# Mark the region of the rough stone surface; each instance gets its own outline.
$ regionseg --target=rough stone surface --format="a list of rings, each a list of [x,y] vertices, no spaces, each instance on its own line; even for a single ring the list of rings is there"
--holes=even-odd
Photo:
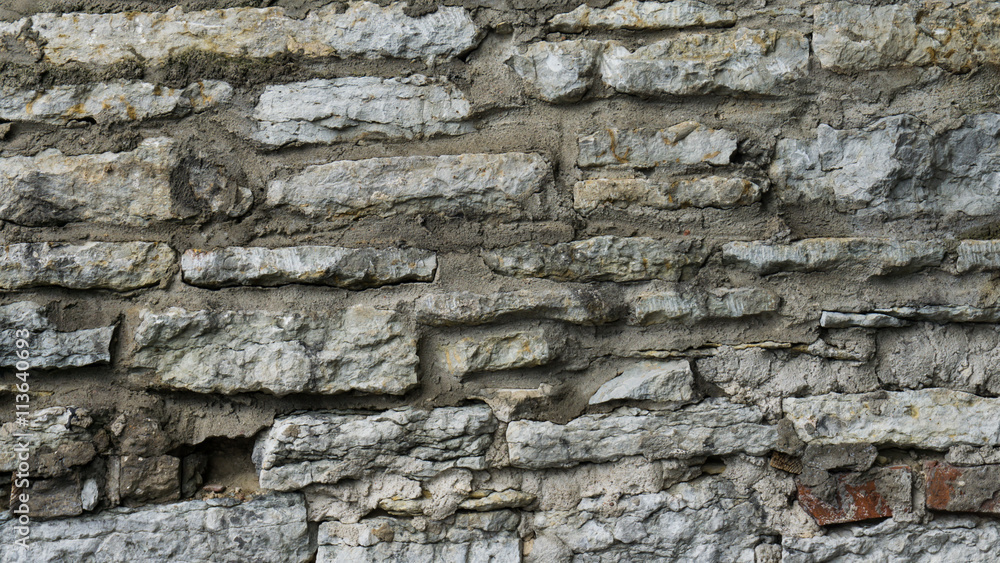
[[[993,323],[1000,322],[1000,308],[994,307],[983,308],[960,305],[956,306],[938,305],[928,305],[917,307],[895,307],[875,310],[877,314],[889,315],[898,318],[919,321],[928,321],[940,323]]]
[[[958,467],[935,461],[929,461],[924,464],[927,482],[926,504],[929,509],[953,512],[1000,513],[1000,501],[997,494],[1000,489],[1000,465],[986,465],[978,467]]]
[[[358,305],[337,313],[314,314],[298,313],[188,311],[174,307],[161,314],[143,310],[134,338],[136,348],[130,363],[135,368],[150,368],[154,385],[203,393],[233,393],[263,391],[281,395],[305,392],[331,394],[354,390],[372,393],[402,394],[417,384],[416,340],[412,324],[396,312]]]
[[[840,527],[819,536],[810,537],[782,536],[782,563],[815,563],[824,562],[859,563],[875,561],[930,563],[940,561],[964,561],[985,563],[993,558],[996,550],[1000,545],[1000,526],[994,520],[945,517],[940,517],[926,524],[905,523],[890,519],[871,526]]]
[[[305,505],[300,495],[266,495],[241,504],[229,499],[193,501],[136,508],[119,508],[75,519],[32,523],[29,550],[13,549],[16,521],[10,520],[0,525],[0,537],[7,548],[0,556],[3,563],[25,563],[41,561],[99,561],[111,563],[177,561],[284,561],[302,563],[311,560]]]
[[[912,472],[909,467],[900,466],[877,469],[862,473],[843,473],[835,476],[819,472],[820,477],[815,477],[808,472],[797,479],[798,502],[822,526],[896,516],[912,510]]]
[[[358,478],[371,471],[387,469],[397,474],[415,478],[428,478],[451,468],[485,469],[486,461],[484,455],[492,440],[492,435],[497,423],[488,406],[445,407],[428,410],[406,407],[371,415],[357,414],[309,413],[281,418],[258,440],[253,458],[259,469],[261,485],[270,489],[293,490],[314,483],[335,483],[347,477]]]
[[[745,179],[719,176],[710,176],[701,178],[672,180],[668,182],[656,182],[645,179],[594,179],[576,183],[574,187],[574,208],[587,215],[601,208],[647,208],[659,210],[669,210],[712,207],[726,209],[753,204],[759,201],[765,190],[755,183]]]
[[[331,143],[380,138],[410,140],[445,135],[458,135],[475,130],[469,121],[471,104],[449,81],[430,79],[419,74],[406,78],[347,77],[330,80],[317,79],[304,82],[267,86],[261,95],[253,116],[258,123],[254,139],[267,145],[280,146],[292,143]]]
[[[956,445],[983,446],[1000,446],[1000,428],[994,422],[1000,414],[1000,400],[980,397],[962,392],[940,389],[927,389],[915,391],[866,393],[862,394],[830,394],[811,397],[783,399],[784,412],[791,419],[800,438],[808,443],[825,444],[858,442],[905,447],[917,447],[942,451]]]
[[[294,283],[315,284],[357,289],[411,281],[420,282],[432,281],[437,268],[436,253],[418,249],[381,249],[363,248],[357,249],[326,246],[301,246],[273,249],[258,247],[228,247],[211,251],[189,250],[182,255],[181,266],[184,281],[197,286],[213,288],[246,285],[275,286]]]
[[[174,266],[176,255],[166,244],[145,242],[112,243],[89,242],[77,245],[58,243],[31,243],[11,244],[0,249],[0,288],[10,290],[47,286],[56,286],[74,289],[104,289],[124,291],[146,287],[165,281]]]
[[[542,328],[533,330],[464,338],[446,346],[440,351],[443,357],[443,362],[449,372],[459,376],[477,372],[486,372],[535,367],[547,364],[558,357],[560,345],[549,337]]]
[[[62,85],[44,90],[30,90],[0,91],[0,120],[37,122],[61,125],[77,119],[94,118],[98,123],[132,121],[159,117],[180,116],[190,112],[202,111],[228,102],[232,94],[232,88],[228,83],[216,80],[207,80],[193,83],[184,88],[176,89],[145,82],[121,80],[91,84]]]
[[[125,152],[67,156],[57,149],[47,149],[34,156],[13,156],[0,158],[0,220],[30,226],[45,226],[79,222],[90,222],[141,227],[155,222],[186,220],[202,214],[233,216],[241,215],[254,200],[250,191],[220,177],[211,167],[201,167],[191,171],[189,177],[202,181],[183,189],[170,178],[182,163],[176,142],[168,138],[158,137],[143,140],[135,150]]]
[[[438,526],[428,527],[426,521],[384,517],[374,517],[357,524],[323,523],[319,529],[319,547],[317,563],[352,562],[378,563],[385,561],[457,561],[480,562],[516,562],[521,560],[520,541],[516,533],[519,520],[518,515],[508,510],[478,514],[472,513],[459,514]]]
[[[523,79],[529,82],[540,99],[554,103],[570,103],[580,100],[594,84],[598,73],[600,57],[605,43],[589,40],[578,41],[540,42],[531,44],[514,52],[505,62]]]
[[[960,446],[950,448],[945,458],[946,463],[958,466],[970,466],[985,465],[989,464],[993,465],[1000,464],[1000,447],[988,447],[978,448],[970,446]]]
[[[1000,353],[1000,327],[994,324],[948,324],[922,323],[905,329],[885,330],[877,332],[877,367],[879,378],[883,385],[905,389],[919,389],[927,387],[940,387],[993,396],[1000,394],[1000,365],[997,360]]]
[[[673,412],[644,411],[632,408],[617,409],[614,413],[581,416],[564,425],[547,422],[520,420],[509,423],[506,434],[512,466],[525,468],[568,467],[579,463],[608,461],[631,455],[643,455],[650,459],[683,458],[744,452],[760,455],[770,450],[777,438],[776,428],[761,424],[762,415],[758,409],[734,404],[722,400],[708,399],[702,403]]]
[[[713,6],[694,0],[677,0],[666,2],[627,0],[620,0],[605,8],[595,8],[582,4],[573,11],[555,16],[550,20],[549,25],[557,31],[568,33],[578,33],[586,29],[601,30],[656,30],[695,27],[724,27],[736,24],[736,16],[732,11],[718,9]]]
[[[549,181],[549,166],[536,154],[506,153],[502,154],[479,154],[377,158],[357,161],[341,161],[311,166],[286,180],[274,180],[268,184],[266,203],[269,208],[294,210],[314,219],[348,218],[368,215],[387,216],[402,214],[437,213],[452,215],[459,212],[476,215],[499,214],[517,218],[525,213],[524,205]]]
[[[555,289],[529,290],[483,294],[464,292],[425,295],[415,302],[416,319],[421,323],[434,326],[477,325],[517,318],[548,319],[583,325],[594,325],[614,321],[621,317],[623,307],[617,305],[614,295],[591,287],[569,288],[560,287]]]
[[[4,423],[0,428],[0,471],[11,472],[16,471],[19,464],[18,453],[26,443],[29,452],[31,475],[45,477],[66,474],[70,468],[91,462],[96,453],[90,428],[93,422],[86,410],[73,407],[50,407],[26,414],[23,418],[24,424],[13,422]]]
[[[55,64],[74,62],[108,64],[135,57],[150,61],[163,61],[191,49],[232,56],[267,57],[287,53],[300,53],[313,57],[325,56],[379,58],[450,58],[466,52],[478,43],[480,33],[464,8],[445,7],[421,17],[411,18],[403,13],[403,4],[397,3],[384,8],[369,2],[352,2],[342,14],[333,4],[311,12],[303,19],[288,18],[283,8],[237,8],[186,12],[178,6],[165,12],[94,14],[37,14],[31,18],[30,31],[44,41],[43,53],[46,59]]]
[[[957,255],[956,268],[959,273],[964,273],[986,271],[992,271],[1000,268],[1000,241],[988,240],[965,240],[959,242],[957,249]]]
[[[779,244],[757,241],[747,242],[739,241],[727,243],[722,247],[723,259],[727,264],[739,265],[763,275],[784,271],[812,272],[833,270],[848,267],[858,268],[870,275],[891,275],[911,272],[924,268],[940,266],[945,256],[945,246],[939,241],[901,241],[878,239],[848,238],[819,238],[802,240],[789,244]]]
[[[776,96],[788,90],[789,84],[807,75],[809,59],[809,41],[802,34],[791,31],[741,29],[710,34],[693,33],[662,41],[631,51],[624,46],[611,44],[606,48],[601,63],[601,73],[604,83],[618,92],[642,96],[723,94],[739,92]]]
[[[173,456],[166,455],[147,458],[139,456],[123,456],[111,464],[111,470],[120,472],[109,482],[118,482],[118,498],[135,503],[142,502],[154,502],[159,503],[179,500],[181,496],[181,470],[180,459]]]
[[[0,366],[12,368],[22,359],[16,354],[20,350],[28,350],[27,360],[32,369],[54,369],[83,366],[109,362],[111,341],[115,330],[114,326],[59,332],[45,316],[45,308],[34,302],[21,301],[0,307]],[[18,330],[30,331],[27,338],[19,338]],[[27,344],[19,348],[16,341],[24,339]]]
[[[624,282],[657,279],[678,281],[686,269],[699,267],[705,258],[699,241],[677,240],[661,241],[646,237],[628,237],[600,236],[591,239],[548,245],[529,243],[498,250],[484,251],[483,257],[487,265],[496,272],[507,276],[548,278],[558,281],[609,281]]]
[[[608,129],[580,138],[578,164],[583,167],[622,165],[637,168],[663,167],[668,169],[705,163],[712,165],[728,165],[737,147],[737,136],[726,130],[709,128],[695,121],[687,121],[662,130],[646,129]]]
[[[689,362],[683,360],[665,361],[667,362],[649,361],[639,362],[623,370],[621,374],[602,385],[590,399],[589,404],[599,404],[611,401],[627,399],[675,403],[689,402],[698,396],[694,388],[694,376]]]
[[[766,289],[750,288],[718,289],[704,294],[672,288],[642,292],[634,300],[631,313],[628,319],[629,324],[645,326],[673,322],[695,322],[713,319],[726,319],[752,316],[777,311],[781,303],[781,298]]]
[[[909,323],[891,315],[879,313],[847,313],[828,311],[823,311],[820,320],[820,325],[824,328],[845,328],[852,327],[875,328],[895,328],[909,325]]]

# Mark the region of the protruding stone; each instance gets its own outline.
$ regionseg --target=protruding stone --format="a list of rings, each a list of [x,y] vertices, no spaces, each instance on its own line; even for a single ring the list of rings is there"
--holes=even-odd
[[[16,353],[22,349],[29,353],[25,359],[32,369],[56,369],[110,362],[110,345],[115,330],[113,326],[59,333],[44,315],[45,308],[33,302],[17,302],[0,307],[0,367],[14,367],[21,359]],[[24,346],[17,346],[19,340],[24,340]]]
[[[976,467],[959,467],[936,461],[924,462],[924,469],[927,481],[926,504],[929,509],[953,512],[967,512],[1000,514],[1000,465],[987,465]]]
[[[185,282],[197,286],[214,288],[245,285],[272,286],[296,283],[327,285],[352,289],[359,289],[405,282],[432,282],[438,265],[436,253],[419,249],[398,249],[348,248],[328,246],[300,246],[274,249],[258,247],[229,247],[211,251],[189,250],[182,255],[181,266]]]
[[[534,43],[518,49],[506,61],[521,78],[529,82],[540,99],[554,103],[568,103],[580,100],[593,85],[598,75],[600,55],[604,48],[604,42],[586,40],[579,41],[545,42]]]
[[[506,431],[511,463],[514,467],[533,469],[553,467],[569,467],[580,463],[609,461],[632,455],[642,455],[649,459],[684,458],[745,452],[755,455],[762,455],[771,449],[777,438],[776,427],[761,424],[762,415],[756,408],[737,405],[718,399],[709,399],[701,403],[678,411],[654,412],[623,408],[608,414],[586,415],[577,418],[564,425],[538,421],[519,420],[510,422]]]
[[[846,328],[851,327],[874,328],[892,328],[908,326],[909,323],[894,316],[880,313],[847,313],[828,311],[823,311],[820,318],[820,326],[824,328]]]
[[[446,80],[430,79],[419,74],[406,78],[347,77],[330,80],[321,79],[265,87],[253,115],[259,126],[253,137],[266,145],[279,146],[291,143],[331,143],[381,138],[408,140],[428,138],[441,135],[459,135],[475,130],[469,121],[470,104],[463,94]]]
[[[898,318],[916,321],[927,321],[939,323],[1000,323],[1000,307],[981,308],[962,305],[955,306],[935,305],[925,305],[927,306],[908,307],[876,308],[875,313],[889,315]]]
[[[926,389],[914,391],[890,392],[885,391],[861,394],[834,394],[797,398],[786,398],[782,401],[784,412],[792,421],[800,438],[811,444],[864,443],[910,447],[943,451],[958,445],[981,446],[1000,446],[1000,434],[994,421],[1000,417],[1000,399],[978,397],[967,393],[942,389]]]
[[[86,222],[143,227],[155,222],[185,220],[200,216],[228,217],[242,215],[254,199],[249,190],[231,183],[213,166],[183,161],[175,141],[167,138],[144,139],[133,151],[91,155],[67,156],[56,149],[47,149],[32,157],[16,156],[0,158],[0,220],[28,226],[46,226],[77,222]],[[186,171],[187,183],[179,181],[175,177],[181,170]]]
[[[448,469],[461,468],[480,470],[486,467],[485,455],[498,423],[487,406],[445,407],[428,410],[406,407],[368,415],[364,414],[308,413],[280,418],[257,442],[253,458],[259,469],[261,486],[276,490],[296,490],[314,483],[334,484],[345,478],[361,478],[373,471],[385,470],[412,478],[430,478]]]
[[[496,272],[507,276],[548,278],[559,281],[607,281],[624,282],[657,279],[678,281],[686,269],[699,267],[706,258],[699,241],[685,240],[661,241],[645,237],[628,237],[600,236],[591,239],[548,245],[537,243],[526,243],[504,249],[483,251],[484,262]]]
[[[282,495],[270,494],[241,504],[231,498],[152,505],[136,508],[117,508],[82,517],[32,523],[28,549],[7,548],[0,556],[2,563],[33,563],[39,561],[99,561],[113,563],[171,561],[282,561],[290,563],[304,563],[312,560],[305,506],[301,495]],[[17,519],[12,519],[0,525],[0,541],[6,546],[15,546]]]
[[[27,445],[27,451],[30,458],[29,469],[32,476],[48,477],[66,474],[73,467],[86,464],[92,460],[96,453],[91,432],[87,430],[93,422],[86,410],[73,407],[51,407],[24,414],[21,419],[6,423],[0,429],[0,471],[11,473],[20,470],[19,453],[25,450],[22,446]]]
[[[725,319],[747,317],[776,311],[780,307],[781,299],[771,291],[757,288],[719,289],[706,293],[667,288],[644,292],[638,295],[632,307],[632,312],[628,320],[629,324],[644,326],[672,322],[696,322],[713,319]]]
[[[161,117],[180,116],[193,111],[198,112],[228,102],[232,94],[232,88],[227,82],[208,80],[193,83],[182,89],[169,88],[145,82],[118,81],[71,85],[56,85],[41,91],[35,90],[0,91],[0,120],[37,122],[61,125],[76,120],[92,118],[99,123],[133,121]]]
[[[477,325],[514,318],[554,320],[583,325],[593,325],[616,321],[620,317],[624,308],[616,295],[590,287],[570,288],[561,287],[552,289],[527,290],[482,294],[460,292],[424,295],[415,302],[415,309],[418,322],[433,326]]]
[[[646,31],[695,27],[726,27],[736,24],[736,16],[732,11],[720,10],[708,4],[694,0],[678,0],[667,2],[620,0],[605,8],[595,8],[582,4],[573,11],[555,16],[550,20],[549,25],[557,31],[565,33],[578,33],[586,29],[601,30],[617,30],[621,29]]]
[[[689,362],[685,360],[673,361],[645,361],[634,364],[623,370],[621,374],[602,385],[589,401],[591,405],[604,403],[617,400],[645,400],[669,403],[682,403],[691,401],[698,395],[694,388],[694,376]]]
[[[958,273],[965,273],[987,271],[992,271],[1000,269],[1000,240],[965,240],[958,242],[957,255],[956,269]]]
[[[136,348],[131,360],[132,367],[152,369],[153,385],[205,393],[236,393],[261,391],[282,395],[293,393],[313,393],[332,394],[350,391],[385,394],[403,394],[417,384],[416,334],[411,322],[397,312],[359,305],[337,313],[274,313],[262,311],[237,312],[187,311],[175,307],[159,314],[144,310],[134,338]]]
[[[758,202],[765,189],[747,179],[716,176],[655,182],[645,179],[596,179],[577,182],[574,187],[574,208],[586,216],[601,208],[623,209],[630,208],[665,210],[672,210],[688,208],[715,208],[728,209]]]
[[[302,20],[286,16],[283,8],[236,8],[186,12],[178,6],[164,12],[124,12],[104,14],[75,13],[65,14],[44,13],[32,15],[30,30],[44,41],[43,52],[46,60],[57,65],[73,62],[107,64],[134,57],[151,62],[161,62],[192,50],[231,56],[264,58],[287,53],[312,57],[425,59],[438,57],[448,59],[465,53],[479,43],[479,31],[466,10],[456,7],[443,7],[423,16],[412,18],[404,14],[405,2],[382,7],[370,2],[352,2],[339,14],[337,4],[310,11]]]
[[[296,211],[308,217],[332,220],[372,215],[384,217],[401,214],[439,213],[449,215],[461,213],[467,216],[501,215],[513,218],[529,215],[531,198],[550,180],[550,170],[543,158],[536,154],[504,153],[378,158],[354,161],[338,161],[309,167],[288,179],[270,181],[267,190],[267,206],[273,209]]]
[[[740,265],[763,275],[784,271],[801,272],[828,271],[846,268],[858,268],[871,275],[891,275],[909,273],[924,268],[940,266],[944,258],[945,246],[941,241],[905,241],[857,238],[818,238],[802,240],[788,244],[781,244],[758,241],[745,242],[741,241],[726,243],[722,249],[725,264]]]
[[[536,367],[547,364],[558,357],[561,346],[541,329],[533,329],[527,331],[499,333],[482,336],[470,336],[447,345],[440,351],[443,363],[448,371],[454,375],[461,376],[477,372],[489,372]]]
[[[848,473],[833,475],[822,472],[818,482],[809,482],[805,474],[797,480],[798,499],[801,506],[822,526],[889,517],[912,511],[912,470],[905,466],[876,469],[862,473]]]
[[[0,289],[15,290],[35,287],[54,286],[76,289],[106,289],[118,291],[125,291],[151,286],[165,281],[174,267],[176,253],[166,244],[146,242],[113,243],[109,242],[89,242],[77,245],[64,243],[45,243],[11,244],[0,248]]]
[[[604,82],[618,92],[642,96],[723,94],[741,92],[776,96],[786,91],[791,83],[807,75],[809,59],[809,41],[799,32],[741,29],[716,33],[690,33],[641,47],[631,52],[624,46],[611,44],[607,47],[602,59],[601,72]]]
[[[607,129],[579,139],[579,165],[583,167],[622,165],[638,168],[650,168],[658,166],[669,169],[706,163],[712,165],[728,165],[737,147],[737,137],[729,131],[711,129],[695,121],[687,121],[662,130],[644,129],[621,130],[617,129]]]

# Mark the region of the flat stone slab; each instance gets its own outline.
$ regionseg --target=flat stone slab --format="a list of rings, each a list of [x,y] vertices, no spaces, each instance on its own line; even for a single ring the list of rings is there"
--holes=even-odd
[[[699,178],[664,181],[652,181],[645,179],[595,179],[578,182],[574,185],[574,208],[586,216],[600,209],[633,209],[674,210],[690,208],[711,208],[730,209],[758,202],[766,189],[746,179],[720,176],[708,176]]]
[[[579,325],[596,325],[614,321],[621,317],[623,309],[615,295],[591,287],[569,288],[562,287],[557,289],[535,289],[485,294],[466,292],[456,292],[424,295],[415,302],[414,307],[418,322],[433,326],[477,325],[517,318],[556,320]]]
[[[605,8],[595,8],[582,4],[572,11],[554,16],[549,22],[549,26],[557,31],[565,33],[578,33],[584,30],[635,30],[648,31],[694,27],[726,27],[736,24],[736,16],[732,11],[718,9],[711,5],[694,0],[677,0],[669,2],[663,2],[628,0],[620,0]]]
[[[871,275],[893,275],[913,272],[923,268],[940,266],[945,257],[945,245],[939,241],[903,241],[884,239],[852,238],[814,238],[783,244],[758,241],[739,241],[726,243],[722,249],[724,263],[743,267],[763,275],[785,271],[798,272],[830,271],[849,267],[858,268]]]

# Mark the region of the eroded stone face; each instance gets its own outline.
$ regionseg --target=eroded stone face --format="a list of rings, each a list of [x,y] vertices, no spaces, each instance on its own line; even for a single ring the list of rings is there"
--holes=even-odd
[[[295,283],[327,285],[352,289],[359,289],[403,282],[431,282],[437,269],[437,257],[435,253],[419,249],[383,249],[363,248],[357,249],[327,246],[301,246],[275,249],[256,247],[229,247],[211,251],[189,250],[182,255],[181,266],[184,281],[193,285],[212,288],[249,285],[274,286]]]
[[[24,301],[0,307],[0,366],[14,368],[21,359],[16,353],[20,350],[28,350],[27,362],[31,369],[54,369],[83,366],[110,362],[110,348],[115,326],[64,332],[57,331],[44,315],[45,308],[33,302]],[[25,340],[25,345],[18,347],[18,340]],[[26,336],[18,331],[28,331]]]
[[[44,477],[64,475],[73,467],[88,463],[95,457],[96,453],[90,428],[93,422],[86,409],[71,406],[45,408],[26,414],[23,426],[15,421],[0,425],[0,471],[11,472],[18,471],[25,444],[30,458],[30,475]]]
[[[779,244],[757,241],[748,242],[738,241],[726,243],[722,249],[724,263],[739,265],[763,275],[784,271],[810,272],[815,271],[828,271],[846,267],[859,269],[871,275],[890,275],[912,272],[923,268],[940,266],[945,256],[945,245],[939,241],[903,241],[883,239],[843,238],[818,238],[802,240],[788,244]]]
[[[224,560],[306,562],[312,559],[304,500],[297,494],[269,494],[241,504],[232,499],[198,500],[133,508],[116,508],[77,518],[32,523],[30,549],[5,549],[0,558],[5,563],[27,563],[41,561],[91,560],[112,562],[197,561]],[[8,520],[0,525],[0,537],[6,546],[14,546],[16,520]]]
[[[669,2],[663,2],[628,0],[620,0],[605,8],[595,8],[582,4],[573,11],[555,16],[550,20],[549,25],[557,31],[568,33],[578,33],[586,29],[601,30],[618,30],[622,29],[647,31],[693,27],[724,27],[736,24],[736,16],[732,11],[718,9],[713,6],[694,0],[677,0]]]
[[[176,254],[167,244],[144,242],[110,243],[99,242],[90,242],[81,244],[51,243],[24,243],[7,245],[0,250],[0,288],[13,290],[36,287],[56,286],[74,289],[107,289],[121,291],[143,288],[165,281],[174,267]]]
[[[485,406],[467,407],[445,407],[428,410],[406,407],[369,415],[363,414],[309,413],[281,418],[257,442],[253,458],[259,469],[261,486],[277,490],[295,490],[314,483],[334,484],[347,477],[360,478],[375,471],[388,470],[393,473],[424,480],[452,468],[485,469],[485,454],[497,424],[489,408]]]
[[[638,294],[632,303],[632,310],[628,320],[629,324],[644,326],[673,322],[683,322],[688,323],[716,319],[726,319],[746,317],[777,311],[781,304],[781,298],[769,290],[754,288],[721,288],[708,292],[694,291],[668,287],[649,290]]]
[[[822,526],[904,515],[912,511],[912,485],[913,477],[911,469],[905,465],[871,470],[866,472],[831,474],[821,471],[807,471],[796,480],[799,504]]]
[[[273,209],[295,211],[311,218],[328,219],[347,218],[371,215],[384,217],[401,214],[436,213],[451,215],[459,213],[478,216],[495,214],[516,217],[526,216],[532,196],[548,183],[550,173],[548,165],[540,155],[521,153],[477,154],[378,158],[355,161],[341,161],[311,166],[286,180],[272,180],[267,187],[267,206]]]
[[[174,307],[161,314],[143,310],[134,338],[135,351],[131,359],[131,367],[152,369],[153,386],[207,393],[235,393],[261,391],[282,395],[293,393],[312,393],[331,394],[353,391],[381,394],[403,394],[417,384],[416,336],[411,322],[396,312],[358,305],[342,311],[322,313],[274,313],[262,311],[236,312],[188,311]]]
[[[659,166],[667,169],[700,164],[721,165],[729,164],[737,145],[737,136],[726,130],[715,130],[693,121],[678,124],[663,130],[643,129],[623,130],[610,128],[579,139],[580,153],[578,163],[583,167],[618,165],[640,168],[647,168]]]
[[[415,313],[418,321],[432,326],[477,325],[514,318],[525,318],[555,320],[582,325],[593,325],[611,322],[620,318],[623,308],[617,295],[591,287],[561,288],[479,294],[468,292],[459,292],[424,295],[415,302]]]
[[[926,504],[929,509],[953,512],[972,512],[984,514],[1000,514],[1000,502],[997,498],[998,484],[1000,477],[1000,465],[987,465],[976,467],[959,467],[936,461],[924,462],[924,469],[927,480]]]
[[[303,19],[288,18],[282,8],[236,8],[186,12],[178,6],[165,12],[133,12],[102,14],[75,13],[65,14],[42,13],[32,16],[30,29],[45,42],[41,50],[46,60],[55,64],[72,62],[106,64],[138,56],[147,61],[161,62],[193,50],[232,56],[267,57],[285,53],[300,53],[310,57],[342,57],[421,59],[430,57],[449,58],[462,54],[478,44],[481,35],[467,12],[463,8],[445,7],[424,16],[412,18],[403,13],[403,2],[384,7],[369,2],[351,2],[342,14],[332,5],[312,11]]]
[[[428,138],[441,135],[458,135],[474,131],[474,126],[469,121],[470,105],[463,93],[447,80],[416,75],[406,78],[347,77],[330,80],[317,79],[304,82],[266,86],[252,116],[258,123],[253,138],[267,145],[278,146],[294,143],[331,143],[380,138],[406,140]]]

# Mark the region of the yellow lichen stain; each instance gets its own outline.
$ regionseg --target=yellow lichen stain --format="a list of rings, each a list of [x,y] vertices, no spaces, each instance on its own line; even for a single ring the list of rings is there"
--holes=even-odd
[[[702,161],[707,161],[712,159],[719,155],[721,151],[715,151],[705,155],[702,157]]]
[[[628,159],[631,149],[625,151],[624,155],[619,155],[617,151],[617,142],[614,131],[611,129],[606,129],[609,136],[610,142],[610,150],[613,156],[618,162],[623,164],[628,162]]]

